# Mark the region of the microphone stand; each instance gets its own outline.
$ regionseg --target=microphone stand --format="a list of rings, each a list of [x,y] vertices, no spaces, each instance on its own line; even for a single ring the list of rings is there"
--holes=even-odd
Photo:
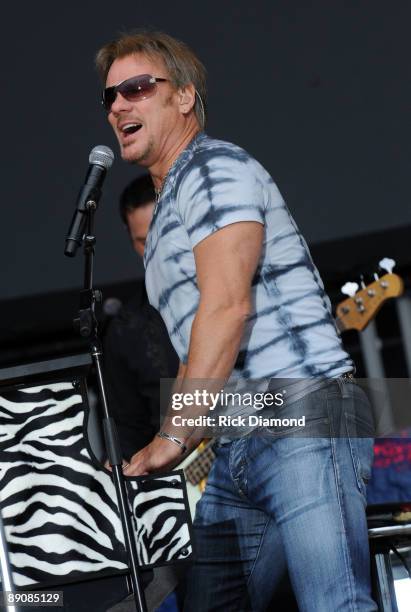
[[[104,434],[109,461],[112,468],[113,479],[123,531],[134,598],[137,612],[147,612],[147,608],[140,573],[136,544],[134,536],[124,476],[122,470],[122,457],[117,430],[114,419],[110,416],[102,371],[102,348],[98,333],[98,326],[95,314],[95,304],[102,301],[101,291],[93,289],[93,270],[96,239],[93,233],[94,219],[97,203],[90,199],[86,204],[86,234],[83,240],[83,247],[85,260],[84,277],[84,287],[80,294],[80,302],[79,317],[74,322],[79,331],[81,336],[89,338],[89,350],[96,372],[99,392],[104,414],[103,419]]]

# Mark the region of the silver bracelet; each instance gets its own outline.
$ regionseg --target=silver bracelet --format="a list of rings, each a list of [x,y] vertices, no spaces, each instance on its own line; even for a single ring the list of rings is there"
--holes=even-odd
[[[187,449],[187,448],[182,440],[174,436],[162,431],[161,431],[157,433],[158,438],[159,437],[168,440],[179,446],[183,454]]]

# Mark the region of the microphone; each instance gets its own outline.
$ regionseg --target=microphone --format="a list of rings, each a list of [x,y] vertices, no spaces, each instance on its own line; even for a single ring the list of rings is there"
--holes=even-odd
[[[114,155],[111,149],[103,145],[98,145],[91,150],[89,157],[89,166],[83,187],[81,189],[77,201],[76,209],[74,213],[66,239],[66,243],[64,252],[66,256],[75,257],[78,248],[82,243],[85,230],[87,203],[93,201],[96,207],[101,196],[101,188],[107,171],[111,166],[114,159]]]

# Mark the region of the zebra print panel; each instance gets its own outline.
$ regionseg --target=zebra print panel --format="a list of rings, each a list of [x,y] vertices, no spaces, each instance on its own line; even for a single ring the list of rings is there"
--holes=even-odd
[[[136,538],[139,561],[142,566],[161,565],[175,559],[187,559],[192,553],[189,526],[187,519],[187,502],[184,496],[185,490],[185,481],[181,471],[166,476],[151,478],[137,482],[133,481],[128,482],[129,494],[129,499],[136,522]]]
[[[127,571],[123,534],[116,501],[115,489],[109,473],[100,467],[88,446],[85,411],[88,407],[80,392],[80,381],[64,380],[59,382],[9,389],[0,391],[0,504],[9,548],[14,580],[17,587],[23,587],[38,583],[57,584],[98,575],[121,573]],[[128,479],[129,501],[134,513],[138,553],[143,566],[150,566],[164,564],[189,557],[191,552],[189,524],[189,511],[184,509],[185,493],[181,475],[173,472],[171,476],[149,477]]]

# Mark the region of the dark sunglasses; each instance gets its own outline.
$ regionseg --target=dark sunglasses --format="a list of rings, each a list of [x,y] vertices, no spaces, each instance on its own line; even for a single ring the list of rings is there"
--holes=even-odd
[[[157,82],[163,82],[169,79],[154,77],[148,74],[144,74],[138,76],[132,77],[121,82],[118,85],[106,88],[102,92],[102,103],[106,111],[110,112],[118,92],[128,101],[134,102],[148,98],[156,92],[157,86]]]

